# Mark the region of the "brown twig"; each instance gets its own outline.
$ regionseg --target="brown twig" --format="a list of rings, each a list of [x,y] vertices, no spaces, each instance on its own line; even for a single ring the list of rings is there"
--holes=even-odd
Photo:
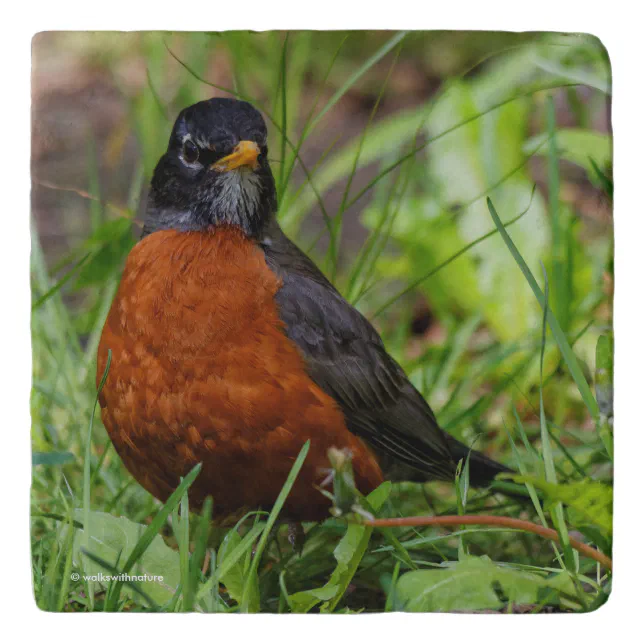
[[[100,198],[86,191],[70,186],[62,186],[44,180],[32,179],[34,184],[53,190],[73,193],[83,198],[100,203],[102,203]],[[131,218],[131,214],[126,208],[118,206],[110,202],[105,202],[104,205],[124,217]]]
[[[560,543],[559,535],[554,529],[546,528],[529,521],[502,516],[488,515],[451,515],[449,516],[426,516],[365,520],[361,523],[375,527],[401,527],[436,526],[482,525],[491,526],[498,526],[511,529],[517,529],[533,533],[556,542]],[[584,555],[593,559],[612,572],[612,560],[601,552],[571,537],[569,541],[572,547]]]

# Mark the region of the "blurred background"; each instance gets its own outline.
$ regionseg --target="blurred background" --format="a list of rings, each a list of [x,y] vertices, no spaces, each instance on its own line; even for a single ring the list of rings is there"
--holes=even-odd
[[[32,104],[32,255],[34,374],[32,405],[35,462],[50,466],[34,469],[35,507],[53,512],[61,504],[52,491],[63,485],[80,486],[83,438],[95,395],[95,351],[126,255],[139,237],[149,181],[179,110],[201,99],[234,95],[254,103],[265,115],[270,133],[269,154],[280,197],[279,218],[286,232],[314,258],[345,296],[376,324],[389,348],[433,407],[443,427],[461,439],[512,465],[511,435],[520,430],[525,447],[540,447],[540,393],[553,439],[558,471],[565,481],[590,476],[610,480],[611,379],[597,379],[598,345],[612,346],[612,178],[610,120],[610,65],[600,41],[584,34],[467,32],[305,32],[147,33],[41,33],[33,39]],[[488,196],[542,290],[548,282],[549,303],[588,383],[601,387],[603,430],[563,360],[557,343],[547,334],[541,371],[542,311],[524,274],[496,230],[485,200]],[[93,433],[96,502],[108,510],[144,521],[156,503],[127,477],[101,429]],[[544,464],[527,449],[534,475],[542,475]]]
[[[211,96],[237,94],[255,102],[266,114],[271,134],[270,158],[280,191],[280,219],[285,230],[316,259],[349,298],[393,333],[421,338],[411,353],[440,344],[467,319],[477,335],[485,332],[504,342],[520,340],[539,326],[539,307],[500,239],[485,240],[429,278],[423,276],[493,227],[484,199],[490,195],[504,221],[530,210],[510,231],[530,267],[541,278],[539,263],[555,257],[554,307],[565,330],[578,331],[595,311],[597,323],[610,321],[606,297],[611,276],[605,274],[612,242],[611,204],[601,175],[610,171],[609,64],[604,50],[594,38],[581,35],[477,32],[412,32],[403,37],[389,32],[195,33],[40,33],[33,40],[33,136],[32,151],[34,243],[40,245],[51,280],[70,274],[64,290],[80,338],[88,337],[104,315],[104,290],[113,288],[122,261],[139,234],[150,176],[165,147],[174,118],[183,107]],[[557,129],[557,207],[549,209],[548,133]],[[578,347],[592,364],[593,328]],[[407,285],[410,293],[391,301]],[[550,100],[553,123],[547,123]]]

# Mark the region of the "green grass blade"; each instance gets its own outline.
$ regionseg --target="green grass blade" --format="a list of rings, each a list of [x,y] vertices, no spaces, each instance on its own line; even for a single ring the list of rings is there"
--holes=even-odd
[[[385,79],[381,86],[377,97],[372,108],[368,119],[358,143],[352,165],[345,186],[339,208],[334,218],[334,233],[336,240],[340,238],[344,214],[354,178],[358,168],[358,164],[363,147],[372,122],[378,110],[393,71],[400,55],[400,47],[399,47]],[[339,243],[335,242],[336,252],[332,260],[331,282],[335,283],[339,258]]]
[[[595,387],[597,401],[600,410],[599,433],[600,438],[611,461],[613,461],[613,348],[613,338],[612,334],[601,335],[598,339],[596,347],[596,364]]]
[[[361,77],[406,37],[407,32],[401,31],[395,35],[356,70],[347,80],[333,95],[321,111],[316,115],[311,124],[311,131],[328,112]]]
[[[170,122],[170,117],[169,117],[164,104],[160,97],[152,79],[149,67],[146,66],[146,78],[148,87],[152,96],[153,100],[161,115],[166,121]]]
[[[91,471],[91,458],[92,436],[94,419],[99,397],[108,375],[112,357],[112,352],[109,348],[105,369],[103,375],[99,384],[93,406],[87,433],[85,448],[83,484],[83,521],[84,525],[83,542],[83,547],[89,550],[90,529],[91,531],[90,518]],[[88,598],[92,609],[94,600],[92,586],[90,583],[90,594]]]
[[[181,511],[179,516],[176,517],[178,521],[175,525],[173,512],[173,527],[177,526],[175,534],[178,538],[180,558],[180,568],[181,584],[183,591],[182,610],[188,613],[191,609],[191,600],[190,596],[191,580],[190,570],[189,533],[189,503],[187,491],[182,496],[179,506]]]
[[[543,394],[543,374],[545,350],[547,339],[549,300],[549,283],[545,269],[542,264],[545,285],[544,292],[544,300],[542,324],[542,335],[540,353],[540,376],[539,399],[539,411],[541,434],[541,439],[546,479],[548,482],[557,483],[557,477],[547,424],[545,413]]]
[[[541,442],[546,479],[549,483],[558,483],[554,459],[545,412],[543,392],[543,377],[545,350],[547,338],[549,302],[549,284],[546,271],[542,264],[544,279],[544,300],[542,324],[542,334],[540,354],[539,412],[541,435]],[[553,506],[551,513],[556,528],[560,538],[567,564],[570,567],[574,566],[571,547],[569,541],[569,537],[564,514],[563,505],[560,501]]]
[[[90,253],[87,253],[52,287],[32,304],[32,312],[39,308],[62,288],[79,270],[83,266],[90,256]]]
[[[389,585],[389,590],[387,594],[387,599],[385,605],[384,612],[392,612],[395,601],[395,590],[399,575],[400,569],[400,562],[397,562],[394,569]]]
[[[571,295],[568,291],[568,281],[566,277],[565,236],[565,226],[560,207],[560,195],[559,154],[557,146],[555,108],[553,98],[551,94],[547,99],[546,110],[547,131],[549,142],[548,147],[547,164],[548,191],[552,240],[552,278],[554,297],[554,303],[553,310],[564,332],[569,331],[569,310],[571,302]]]
[[[225,558],[216,569],[215,572],[201,588],[197,595],[197,601],[200,601],[207,597],[210,592],[216,587],[220,579],[224,577],[251,548],[255,540],[264,529],[264,524],[257,524],[251,528],[241,541],[229,554],[227,553]]]
[[[613,198],[614,190],[614,185],[612,179],[607,176],[600,168],[595,160],[591,157],[589,157],[589,162],[595,174],[600,185],[612,202]]]
[[[272,528],[293,486],[310,448],[310,441],[306,441],[293,465],[285,483],[270,513],[255,552],[249,573],[245,583],[242,601],[240,608],[241,612],[250,612],[251,604],[250,604],[253,591],[252,585],[256,582],[258,566],[270,534]]]
[[[83,554],[91,560],[98,564],[112,575],[118,575],[120,574],[119,570],[104,559],[88,550],[82,549]],[[146,601],[151,609],[155,612],[159,610],[158,606],[150,596],[141,589],[137,583],[129,580],[122,582],[122,583],[130,587]]]
[[[73,558],[73,543],[74,535],[73,520],[71,512],[67,519],[67,532],[65,542],[61,552],[66,554],[65,564],[62,577],[58,603],[57,608],[57,612],[63,612],[69,589],[70,583],[70,576],[72,568]]]
[[[402,561],[412,570],[414,570],[418,568],[411,558],[407,550],[398,539],[391,528],[380,527],[378,529],[382,534],[393,550],[393,551],[397,553]],[[368,502],[366,498],[362,498],[361,502],[364,506],[366,510],[375,516],[378,516],[378,511]]]
[[[361,275],[361,285],[358,294],[350,300],[354,306],[379,280],[372,277],[376,270],[377,262],[390,239],[398,216],[406,203],[405,199],[411,180],[416,160],[413,156],[408,162],[401,167],[400,171],[393,181],[381,220],[366,243],[364,257],[360,257],[356,266],[352,273],[351,278]],[[396,195],[398,196],[398,202],[392,210],[392,204]],[[398,190],[398,184],[402,179],[402,186]],[[349,286],[353,284],[350,279]],[[350,295],[350,291],[346,294]]]
[[[522,98],[530,97],[539,92],[549,89],[555,89],[566,87],[576,86],[576,84],[548,84],[529,91],[516,94],[509,98],[498,102],[485,109],[478,112],[472,116],[457,123],[413,148],[410,152],[403,155],[380,172],[361,189],[347,204],[347,209],[358,201],[385,176],[394,170],[408,159],[429,146],[435,142],[465,126],[506,105]]]
[[[517,248],[508,234],[505,225],[501,221],[491,201],[488,197],[487,203],[490,214],[500,234],[509,250],[525,277],[542,309],[547,310],[546,319],[556,341],[584,402],[593,419],[597,419],[599,412],[596,400],[593,395],[567,339],[557,320],[551,311],[547,309],[543,293],[537,283],[532,273]]]
[[[541,523],[544,527],[549,528],[549,525],[536,489],[534,485],[527,481],[523,483],[527,489],[531,500]],[[528,472],[524,459],[525,458],[517,448],[512,436],[506,427],[506,430],[510,443],[519,471],[523,476],[527,476]],[[515,407],[513,411],[518,430],[525,445],[529,445],[526,434]],[[556,557],[562,569],[565,568],[563,559],[555,542],[550,542]],[[527,452],[537,458],[532,449],[528,449]]]
[[[323,90],[326,86],[327,81],[343,46],[348,38],[346,34],[341,40],[327,68],[323,79],[321,83],[310,111],[305,122],[302,133],[292,154],[289,160],[287,172],[285,172],[284,185],[287,186],[296,162],[299,156],[299,152],[311,129],[311,124]]]
[[[184,598],[184,607],[186,612],[193,610],[195,592],[201,575],[201,568],[206,552],[212,517],[213,503],[213,498],[208,496],[203,506],[196,533],[194,550],[190,560],[190,582]]]
[[[196,478],[201,470],[203,464],[199,463],[192,469],[163,505],[154,518],[144,531],[121,570],[124,573],[128,573],[140,557],[146,550],[165,522],[168,517],[179,504],[183,495],[189,488]],[[117,604],[123,582],[118,581],[115,585],[106,602],[106,610],[114,610]]]
[[[284,181],[286,160],[286,138],[288,121],[287,106],[287,52],[289,35],[287,31],[282,47],[280,63],[280,78],[281,100],[281,132],[282,130],[280,157],[281,160],[279,172],[278,189],[278,203],[281,195],[284,193],[285,185]]]

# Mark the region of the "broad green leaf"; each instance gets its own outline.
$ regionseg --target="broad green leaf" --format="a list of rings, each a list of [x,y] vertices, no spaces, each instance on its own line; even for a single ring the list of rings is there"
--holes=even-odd
[[[405,260],[402,274],[395,275],[388,271],[387,258],[378,263],[379,272],[386,277],[403,277],[412,283],[455,252],[487,233],[485,194],[491,194],[504,203],[505,213],[518,214],[530,205],[529,213],[513,226],[514,234],[529,245],[527,260],[535,270],[549,242],[543,198],[538,192],[533,195],[533,186],[526,171],[526,156],[521,149],[528,125],[529,105],[527,100],[515,100],[485,113],[494,105],[515,93],[519,83],[526,80],[526,69],[534,76],[534,68],[526,64],[525,51],[499,65],[503,71],[501,87],[491,93],[489,84],[475,79],[453,82],[436,103],[426,126],[427,135],[432,141],[427,150],[427,185],[432,188],[423,191],[424,197],[410,199],[401,207],[390,234],[399,244]],[[499,338],[507,341],[522,337],[538,325],[539,310],[529,293],[519,288],[523,278],[503,253],[503,240],[493,237],[480,244],[420,285],[437,315],[446,317],[455,312],[468,315],[482,313]],[[379,210],[375,204],[365,217],[365,223],[372,228],[376,225]]]
[[[339,590],[336,584],[327,583],[325,586],[306,591],[295,593],[289,596],[289,601],[291,609],[294,613],[306,613],[319,603],[329,601],[335,597]]]
[[[522,147],[524,132],[528,125],[529,110],[526,101],[514,101],[469,123],[432,144],[427,167],[429,185],[436,186],[426,199],[423,209],[451,222],[459,238],[450,242],[455,249],[474,240],[487,232],[487,212],[483,195],[488,193],[504,204],[503,212],[510,216],[518,214],[531,204],[528,214],[513,225],[513,235],[525,243],[527,263],[535,269],[548,243],[545,208],[541,194],[533,192],[533,187],[525,168]],[[504,254],[502,240],[495,236],[471,249],[466,260],[475,270],[465,270],[466,265],[462,258],[427,282],[424,289],[430,301],[434,302],[434,290],[440,282],[453,301],[457,298],[468,314],[482,313],[500,339],[508,341],[523,337],[538,325],[539,310],[529,292],[521,288],[524,279]],[[428,128],[428,135],[434,136],[457,122],[465,120],[484,110],[487,104],[486,92],[475,83],[463,82],[453,86],[452,90],[436,108]],[[442,237],[434,237],[428,256],[439,254]],[[460,208],[462,204],[470,204],[455,216],[449,211]],[[466,277],[467,281],[458,285],[458,277]],[[418,272],[429,269],[426,263]],[[470,285],[476,283],[474,292]]]
[[[586,169],[590,176],[594,177],[591,159],[601,168],[606,168],[612,160],[612,138],[609,134],[578,128],[564,128],[557,130],[556,134],[558,150],[560,157],[572,162]],[[541,133],[531,138],[525,142],[523,149],[526,154],[535,153],[539,155],[546,155],[548,151],[547,147],[543,145],[547,138],[547,133]]]
[[[596,525],[608,533],[612,533],[612,517],[613,487],[598,481],[588,480],[578,481],[574,483],[550,483],[542,479],[526,476],[513,476],[514,480],[519,483],[530,483],[536,488],[543,492],[549,505],[556,503],[563,503],[575,512],[570,513],[570,521],[577,525],[590,523]]]
[[[610,74],[610,70],[607,65],[606,68],[595,73],[586,71],[578,66],[569,67],[556,61],[540,58],[535,61],[538,66],[543,70],[554,77],[558,77],[577,84],[587,86],[598,90],[605,94],[612,94]]]
[[[531,573],[517,570],[496,563],[485,557],[478,558],[469,556],[458,562],[450,562],[434,570],[411,571],[401,576],[395,590],[394,605],[396,610],[412,612],[439,612],[497,610],[503,608],[507,603],[518,604],[535,604],[543,599],[548,590],[556,591],[548,603],[552,603],[559,592],[574,594],[574,584],[566,572],[550,577],[545,577]]]
[[[307,612],[322,601],[321,612],[332,612],[337,605],[354,575],[367,548],[373,529],[372,527],[353,523],[349,525],[345,534],[334,551],[334,556],[338,563],[326,585],[312,590],[295,593],[288,598],[294,612]],[[385,502],[391,491],[391,482],[385,482],[367,496],[367,501],[374,510],[379,510]]]
[[[219,574],[219,580],[225,587],[230,597],[239,603],[242,597],[244,585],[244,567],[242,561],[238,560],[232,565],[227,570]],[[232,529],[227,534],[219,548],[217,559],[220,563],[226,561],[226,557],[237,549],[243,540],[236,529]]]
[[[338,588],[334,597],[321,606],[321,612],[332,612],[335,607],[340,600],[356,571],[369,543],[373,528],[355,524],[348,526],[347,532],[334,551],[334,555],[338,563],[330,579],[329,584],[337,584]],[[373,510],[378,512],[389,496],[393,485],[389,482],[385,482],[367,496],[366,500]]]
[[[456,224],[451,217],[436,204],[424,203],[416,199],[406,203],[401,209],[394,224],[392,236],[404,250],[403,256],[396,258],[385,255],[379,258],[376,265],[379,273],[390,279],[403,279],[409,282],[417,281],[432,268],[460,250],[465,244]],[[432,306],[439,311],[461,313],[478,309],[482,302],[474,258],[467,253],[419,286],[430,298]],[[376,207],[367,210],[363,216],[364,223],[369,227],[374,228],[380,214]]]
[[[220,579],[228,578],[229,574],[232,573],[232,577],[228,580],[233,584],[233,592],[239,595],[239,589],[237,584],[238,580],[237,573],[234,571],[238,565],[242,569],[239,563],[242,557],[249,552],[258,536],[264,531],[265,524],[261,522],[253,526],[236,545],[225,548],[224,557],[218,556],[218,564],[214,575],[212,575],[206,583],[202,585],[197,594],[196,601],[204,600],[212,590],[218,584]],[[236,529],[231,531],[236,533]]]
[[[123,563],[129,557],[147,526],[135,523],[124,517],[116,517],[103,512],[90,512],[91,531],[88,547],[89,551],[109,564],[120,570]],[[156,535],[149,546],[139,559],[129,574],[134,575],[162,576],[162,580],[135,582],[158,604],[164,604],[172,598],[180,581],[180,572],[179,553],[167,546],[160,535]],[[81,557],[80,548],[84,546],[84,529],[76,529],[74,539],[74,561],[77,566],[82,563],[84,575],[113,574],[88,557]],[[122,594],[134,599],[141,599],[126,583],[122,588]],[[95,591],[109,587],[109,582],[93,581]],[[79,521],[83,521],[83,510],[77,510],[74,517]]]
[[[124,563],[120,564],[120,570],[124,573],[130,573],[149,547],[158,536],[162,526],[180,502],[183,495],[189,488],[201,471],[202,465],[200,462],[183,478],[178,486],[163,504],[149,524],[145,526],[145,529],[127,557]],[[116,609],[124,583],[120,579],[111,585],[106,602],[106,610],[112,611]],[[89,506],[85,495],[84,512],[84,529],[90,533],[92,526],[90,515],[86,510]],[[106,369],[99,390],[103,384],[107,371]],[[84,485],[84,490],[89,489]]]
[[[533,65],[535,54],[540,50],[539,45],[530,45],[518,49],[511,54],[504,53],[496,58],[489,68],[490,73],[478,76],[472,83],[475,87],[478,99],[483,106],[482,110],[505,100],[511,100],[513,96],[526,88],[529,83],[538,81],[545,86],[550,77]],[[371,126],[361,153],[358,166],[362,167],[385,158],[413,140],[419,129],[428,121],[432,128],[435,122],[435,113],[438,108],[433,99],[424,105],[398,112],[392,116],[383,118]],[[360,134],[344,144],[341,149],[322,164],[314,179],[318,192],[322,193],[351,172],[356,151],[361,138]],[[280,205],[280,221],[288,233],[294,233],[302,219],[316,202],[316,196],[308,185],[296,200],[289,191]],[[439,99],[444,104],[448,115],[453,101],[457,104],[460,99],[452,99],[453,92],[458,92],[457,83],[449,85]],[[553,59],[564,56],[564,47],[554,49]],[[427,147],[430,154],[434,157],[436,142]],[[454,118],[449,121],[449,128],[459,123],[460,119]],[[506,119],[506,128],[510,131],[513,124]],[[476,116],[475,112],[470,112],[470,116]],[[457,181],[463,180],[459,175]],[[394,36],[392,42],[399,36]]]

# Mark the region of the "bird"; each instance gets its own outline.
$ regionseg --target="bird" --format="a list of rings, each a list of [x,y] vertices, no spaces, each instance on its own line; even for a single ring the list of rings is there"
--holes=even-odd
[[[193,104],[180,112],[170,134],[168,147],[153,171],[141,237],[129,254],[100,339],[97,358],[97,386],[112,358],[99,398],[102,421],[117,452],[130,474],[151,494],[164,502],[198,462],[202,468],[189,489],[190,509],[200,509],[208,496],[213,498],[213,516],[225,521],[255,510],[271,510],[304,443],[310,441],[309,451],[281,513],[291,522],[321,521],[329,517],[330,501],[318,488],[328,472],[328,451],[333,448],[351,454],[357,490],[366,495],[385,481],[453,480],[458,461],[470,455],[470,484],[484,487],[507,467],[468,447],[442,430],[430,406],[387,350],[375,327],[339,293],[312,260],[287,237],[278,224],[276,186],[267,155],[267,127],[261,113],[247,101],[216,97]]]

